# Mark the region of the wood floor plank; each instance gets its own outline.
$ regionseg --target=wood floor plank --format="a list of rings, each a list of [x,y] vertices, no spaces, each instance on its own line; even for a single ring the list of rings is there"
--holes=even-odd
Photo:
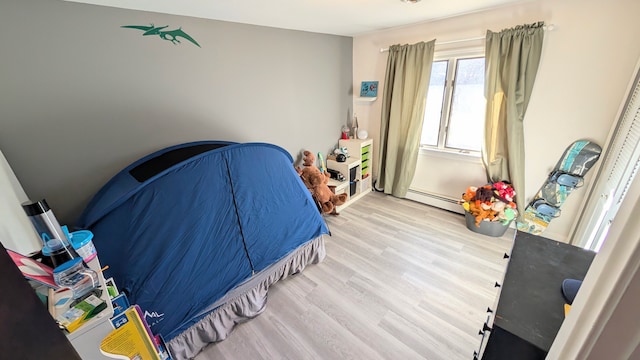
[[[344,297],[343,293],[337,290],[333,291],[322,290],[313,292],[306,299],[312,304],[320,309],[346,329],[357,338],[361,341],[360,345],[368,348],[373,352],[369,355],[379,359],[400,358],[416,358],[418,354],[398,340],[389,336],[377,326],[380,320],[375,316],[357,310],[357,308],[366,304],[360,300],[352,301]],[[370,360],[373,357],[365,357]]]
[[[238,326],[226,340],[209,346],[197,356],[195,360],[254,359],[413,359],[445,360],[470,359],[481,341],[477,333],[486,318],[486,307],[493,304],[498,293],[493,283],[503,277],[507,262],[501,256],[511,248],[514,232],[510,228],[502,238],[489,237],[467,230],[463,216],[411,201],[373,192],[342,211],[340,215],[325,218],[333,236],[325,237],[327,256],[323,263],[309,266],[301,273],[279,282],[270,288],[266,310],[259,316]]]

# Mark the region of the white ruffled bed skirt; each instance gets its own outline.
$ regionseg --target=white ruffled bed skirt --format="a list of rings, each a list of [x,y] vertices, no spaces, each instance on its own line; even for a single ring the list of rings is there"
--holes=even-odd
[[[255,317],[263,312],[266,305],[268,288],[277,281],[300,272],[309,264],[315,264],[321,262],[326,255],[323,236],[319,237],[301,246],[290,254],[262,271],[230,291],[222,298],[204,310],[202,314],[208,313],[205,317],[179,335],[174,338],[167,344],[175,360],[184,360],[193,358],[209,344],[215,342],[223,340],[228,336],[236,325]]]

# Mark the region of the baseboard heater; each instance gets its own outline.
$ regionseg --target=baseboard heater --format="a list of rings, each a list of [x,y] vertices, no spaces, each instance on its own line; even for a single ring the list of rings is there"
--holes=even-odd
[[[411,192],[419,195],[422,196],[428,197],[433,199],[447,202],[455,204],[459,204],[459,199],[457,199],[440,195],[424,192],[409,189],[408,192]]]
[[[407,193],[406,198],[412,200],[436,207],[446,210],[455,212],[463,214],[465,212],[459,202],[459,199],[441,195],[421,191],[409,189]]]

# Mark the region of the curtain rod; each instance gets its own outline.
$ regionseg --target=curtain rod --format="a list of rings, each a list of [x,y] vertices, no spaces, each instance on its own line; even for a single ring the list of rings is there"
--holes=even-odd
[[[457,43],[462,42],[474,41],[484,39],[486,38],[486,36],[482,36],[480,37],[469,38],[463,39],[455,40],[440,42],[436,42],[435,46],[436,45],[441,45]],[[543,29],[547,31],[551,31],[554,30],[555,26],[554,24],[548,24],[550,25],[545,25],[544,24]],[[389,48],[380,48],[380,53],[389,51]]]

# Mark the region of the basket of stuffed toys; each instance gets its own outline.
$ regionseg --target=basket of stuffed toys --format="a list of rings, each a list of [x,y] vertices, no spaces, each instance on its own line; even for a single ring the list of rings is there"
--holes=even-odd
[[[515,195],[513,187],[507,182],[502,181],[480,187],[469,187],[462,197],[462,205],[465,211],[466,224],[468,229],[475,232],[490,236],[500,237],[505,233],[510,223],[514,220],[517,215],[516,203],[512,201]]]

